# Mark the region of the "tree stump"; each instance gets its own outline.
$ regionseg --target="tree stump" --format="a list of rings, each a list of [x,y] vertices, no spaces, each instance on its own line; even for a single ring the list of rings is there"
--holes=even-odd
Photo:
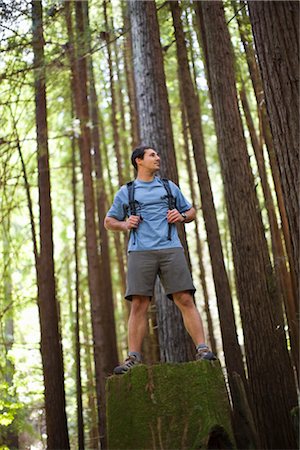
[[[206,361],[175,364],[166,363],[151,366],[141,365],[134,368],[124,375],[113,376],[107,379],[106,387],[107,395],[107,426],[108,446],[109,450],[168,450],[225,449],[235,449],[233,434],[231,426],[231,411],[223,375],[219,361],[212,362]]]

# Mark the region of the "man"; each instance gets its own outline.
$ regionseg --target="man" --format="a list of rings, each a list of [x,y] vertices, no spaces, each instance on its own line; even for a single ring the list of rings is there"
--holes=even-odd
[[[169,185],[177,207],[169,210],[168,196],[162,180],[155,176],[160,167],[160,155],[151,147],[144,146],[135,149],[132,154],[131,161],[137,172],[137,176],[134,185],[135,214],[130,213],[128,189],[127,185],[122,186],[116,195],[113,204],[105,217],[105,226],[108,230],[117,231],[131,231],[128,247],[128,265],[126,299],[131,301],[131,310],[128,325],[128,342],[129,350],[128,357],[124,363],[114,369],[114,374],[121,374],[126,372],[135,365],[141,363],[142,359],[141,353],[143,340],[147,327],[147,312],[150,301],[153,294],[156,276],[159,275],[167,296],[173,301],[181,311],[185,327],[195,343],[196,349],[196,359],[215,360],[215,356],[209,349],[205,342],[202,320],[193,300],[195,289],[175,224],[192,222],[195,218],[195,210],[189,202],[185,199],[180,190],[175,184],[169,181]]]

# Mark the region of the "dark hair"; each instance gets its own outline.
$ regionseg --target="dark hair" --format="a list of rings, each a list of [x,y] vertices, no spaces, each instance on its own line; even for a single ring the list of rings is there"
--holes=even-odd
[[[131,162],[135,169],[137,170],[137,167],[136,158],[142,159],[144,158],[144,154],[147,149],[151,149],[155,150],[153,147],[148,145],[149,146],[141,146],[134,149],[131,156]]]

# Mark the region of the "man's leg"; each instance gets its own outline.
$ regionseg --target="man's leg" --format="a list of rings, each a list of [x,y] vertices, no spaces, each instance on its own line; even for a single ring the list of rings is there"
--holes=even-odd
[[[207,360],[211,361],[216,359],[215,355],[211,352],[205,342],[205,337],[203,325],[201,317],[199,312],[197,309],[192,296],[189,291],[176,292],[178,293],[173,294],[173,299],[175,303],[180,310],[182,314],[183,319],[186,330],[187,330],[194,342],[196,347],[196,360]]]
[[[124,362],[118,366],[114,368],[114,374],[121,374],[125,373],[134,366],[142,362],[142,357],[141,353],[143,340],[146,333],[147,327],[147,311],[149,306],[150,300],[149,296],[132,296],[130,316],[128,322],[128,356]]]
[[[173,299],[175,303],[180,310],[182,315],[184,324],[186,329],[187,330],[196,346],[202,343],[205,343],[205,338],[203,325],[201,317],[199,312],[195,304],[192,296],[189,291],[184,291],[182,292],[173,293]]]
[[[147,312],[150,302],[149,297],[145,296],[133,296],[132,298],[130,315],[128,322],[128,346],[129,352],[136,352],[141,353],[143,340],[145,336],[147,329]]]

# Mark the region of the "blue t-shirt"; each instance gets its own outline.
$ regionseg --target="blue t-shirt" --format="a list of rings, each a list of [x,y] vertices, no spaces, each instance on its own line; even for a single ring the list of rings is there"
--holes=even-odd
[[[135,232],[131,232],[128,247],[128,251],[136,251],[155,250],[179,247],[182,247],[175,224],[171,226],[171,240],[168,240],[168,224],[167,220],[168,202],[166,190],[160,178],[154,177],[153,181],[149,182],[139,180],[135,180],[134,185],[134,197],[136,204],[136,214],[143,218]],[[107,215],[121,221],[130,215],[128,193],[127,185],[123,185],[116,194],[114,201]],[[189,210],[192,206],[185,198],[177,185],[169,181],[171,191],[176,201],[176,209],[181,213]]]

